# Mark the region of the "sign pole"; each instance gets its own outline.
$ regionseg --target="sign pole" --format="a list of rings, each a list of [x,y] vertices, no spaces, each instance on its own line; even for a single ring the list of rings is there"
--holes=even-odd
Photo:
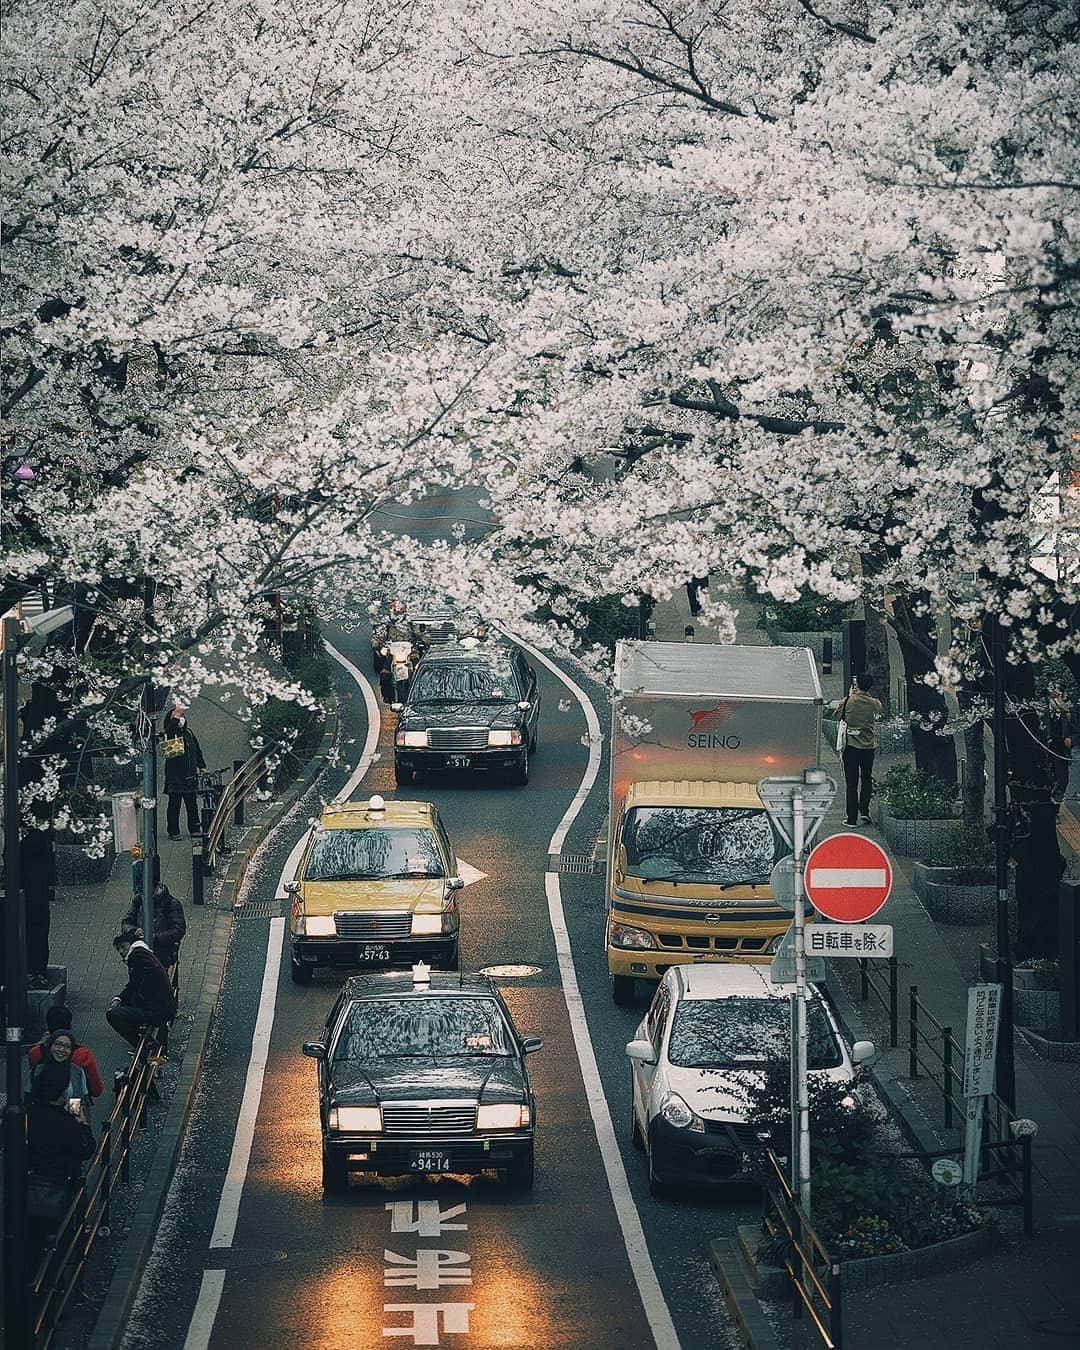
[[[805,1217],[809,1220],[811,1199],[809,1114],[807,1053],[808,1049],[806,995],[805,908],[802,861],[805,842],[803,799],[801,787],[796,785],[792,795],[795,893],[794,934],[796,978],[796,994],[797,1056],[796,1060],[798,1132],[797,1174],[799,1202]]]

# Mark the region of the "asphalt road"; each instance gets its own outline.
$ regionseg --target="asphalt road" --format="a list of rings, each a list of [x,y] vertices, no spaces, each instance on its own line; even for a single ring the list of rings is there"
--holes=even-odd
[[[539,975],[500,982],[520,1030],[544,1037],[544,1049],[529,1059],[538,1103],[537,1178],[532,1193],[512,1193],[493,1178],[352,1182],[347,1196],[323,1198],[314,1065],[298,1052],[302,1040],[318,1035],[342,977],[321,972],[312,988],[294,987],[289,977],[283,906],[272,901],[284,861],[318,803],[310,798],[264,847],[249,876],[234,931],[216,1025],[187,1140],[150,1265],[124,1343],[125,1347],[355,1347],[427,1344],[460,1347],[682,1347],[706,1350],[735,1343],[705,1256],[707,1241],[753,1219],[760,1201],[750,1189],[651,1198],[642,1157],[630,1147],[628,1074],[623,1049],[643,1011],[615,1008],[610,998],[602,947],[603,877],[561,875],[562,908],[581,1000],[569,999],[595,1053],[599,1079],[591,1104],[577,1050],[545,889],[549,840],[579,788],[588,758],[584,713],[568,690],[536,659],[541,686],[540,747],[527,788],[475,779],[431,779],[402,794],[437,804],[459,857],[488,875],[462,892],[462,966],[471,969],[510,962],[536,965]],[[470,1280],[428,1293],[389,1283],[387,1273],[436,1239]],[[340,790],[366,739],[368,706],[354,680],[335,664],[340,680],[346,761],[320,789],[325,798]],[[564,854],[590,853],[604,811],[604,771],[562,845]],[[382,716],[378,755],[353,794],[394,793],[390,717]],[[330,638],[363,672],[369,670],[363,630]],[[251,1060],[269,1030],[261,1097],[245,1091]],[[594,1116],[615,1126],[605,1167]],[[250,1125],[250,1157],[237,1159],[235,1140]],[[231,1234],[229,1198],[239,1201]]]

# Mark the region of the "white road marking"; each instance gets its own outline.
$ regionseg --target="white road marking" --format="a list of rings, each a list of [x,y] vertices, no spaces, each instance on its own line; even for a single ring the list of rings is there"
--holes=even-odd
[[[641,1221],[627,1179],[591,1041],[563,908],[559,873],[550,871],[544,873],[550,923],[554,934],[563,991],[594,1128],[626,1249],[642,1303],[658,1350],[678,1350],[679,1340],[650,1256]],[[591,702],[579,686],[543,653],[517,637],[512,638],[550,670],[575,696],[584,713],[589,737],[589,759],[579,788],[550,840],[548,854],[559,853],[571,827],[596,781],[601,761],[601,736],[599,720]]]
[[[450,1222],[465,1215],[467,1204],[461,1203],[443,1210],[438,1200],[414,1200],[386,1202],[385,1209],[391,1213],[391,1232],[396,1233],[416,1233],[421,1237],[439,1237],[443,1232],[468,1230],[468,1222]]]
[[[464,881],[466,887],[479,881],[487,878],[488,874],[457,858],[457,868],[458,874]]]
[[[362,751],[357,765],[336,797],[340,800],[348,800],[369,769],[377,746],[380,729],[380,715],[374,692],[370,682],[358,667],[328,642],[324,640],[324,647],[328,654],[342,666],[358,685],[365,702],[367,719],[367,733]],[[288,898],[284,889],[285,883],[294,880],[308,833],[306,828],[290,853],[284,865],[275,896],[279,901]]]
[[[835,888],[877,888],[886,886],[886,874],[884,868],[831,868],[815,867],[810,870],[809,881],[810,885],[824,889]]]

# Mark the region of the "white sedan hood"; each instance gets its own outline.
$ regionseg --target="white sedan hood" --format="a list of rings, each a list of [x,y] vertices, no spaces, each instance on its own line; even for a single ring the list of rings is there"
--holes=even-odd
[[[746,1121],[748,1096],[762,1083],[763,1074],[752,1069],[740,1070],[716,1069],[689,1069],[668,1065],[666,1074],[667,1088],[681,1096],[692,1111],[703,1119],[742,1122]],[[851,1082],[853,1072],[845,1063],[833,1069],[812,1071],[811,1077],[824,1077],[837,1082]]]

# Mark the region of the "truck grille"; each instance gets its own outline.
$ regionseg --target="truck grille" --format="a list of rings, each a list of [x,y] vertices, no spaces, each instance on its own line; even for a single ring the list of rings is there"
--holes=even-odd
[[[460,728],[431,728],[428,732],[429,746],[434,749],[443,750],[475,750],[487,747],[488,737],[487,729],[482,727],[462,727]]]
[[[667,948],[713,949],[719,951],[730,951],[757,952],[765,950],[770,939],[762,937],[732,937],[728,936],[711,938],[691,935],[684,938],[682,935],[661,933],[656,935],[660,944]]]
[[[389,941],[407,938],[411,935],[412,915],[406,911],[381,913],[359,912],[335,912],[334,917],[338,937],[350,940]]]
[[[421,1102],[399,1102],[383,1103],[382,1110],[384,1132],[389,1135],[429,1136],[434,1137],[446,1134],[469,1134],[475,1129],[477,1106],[476,1101],[456,1101],[430,1104]]]

